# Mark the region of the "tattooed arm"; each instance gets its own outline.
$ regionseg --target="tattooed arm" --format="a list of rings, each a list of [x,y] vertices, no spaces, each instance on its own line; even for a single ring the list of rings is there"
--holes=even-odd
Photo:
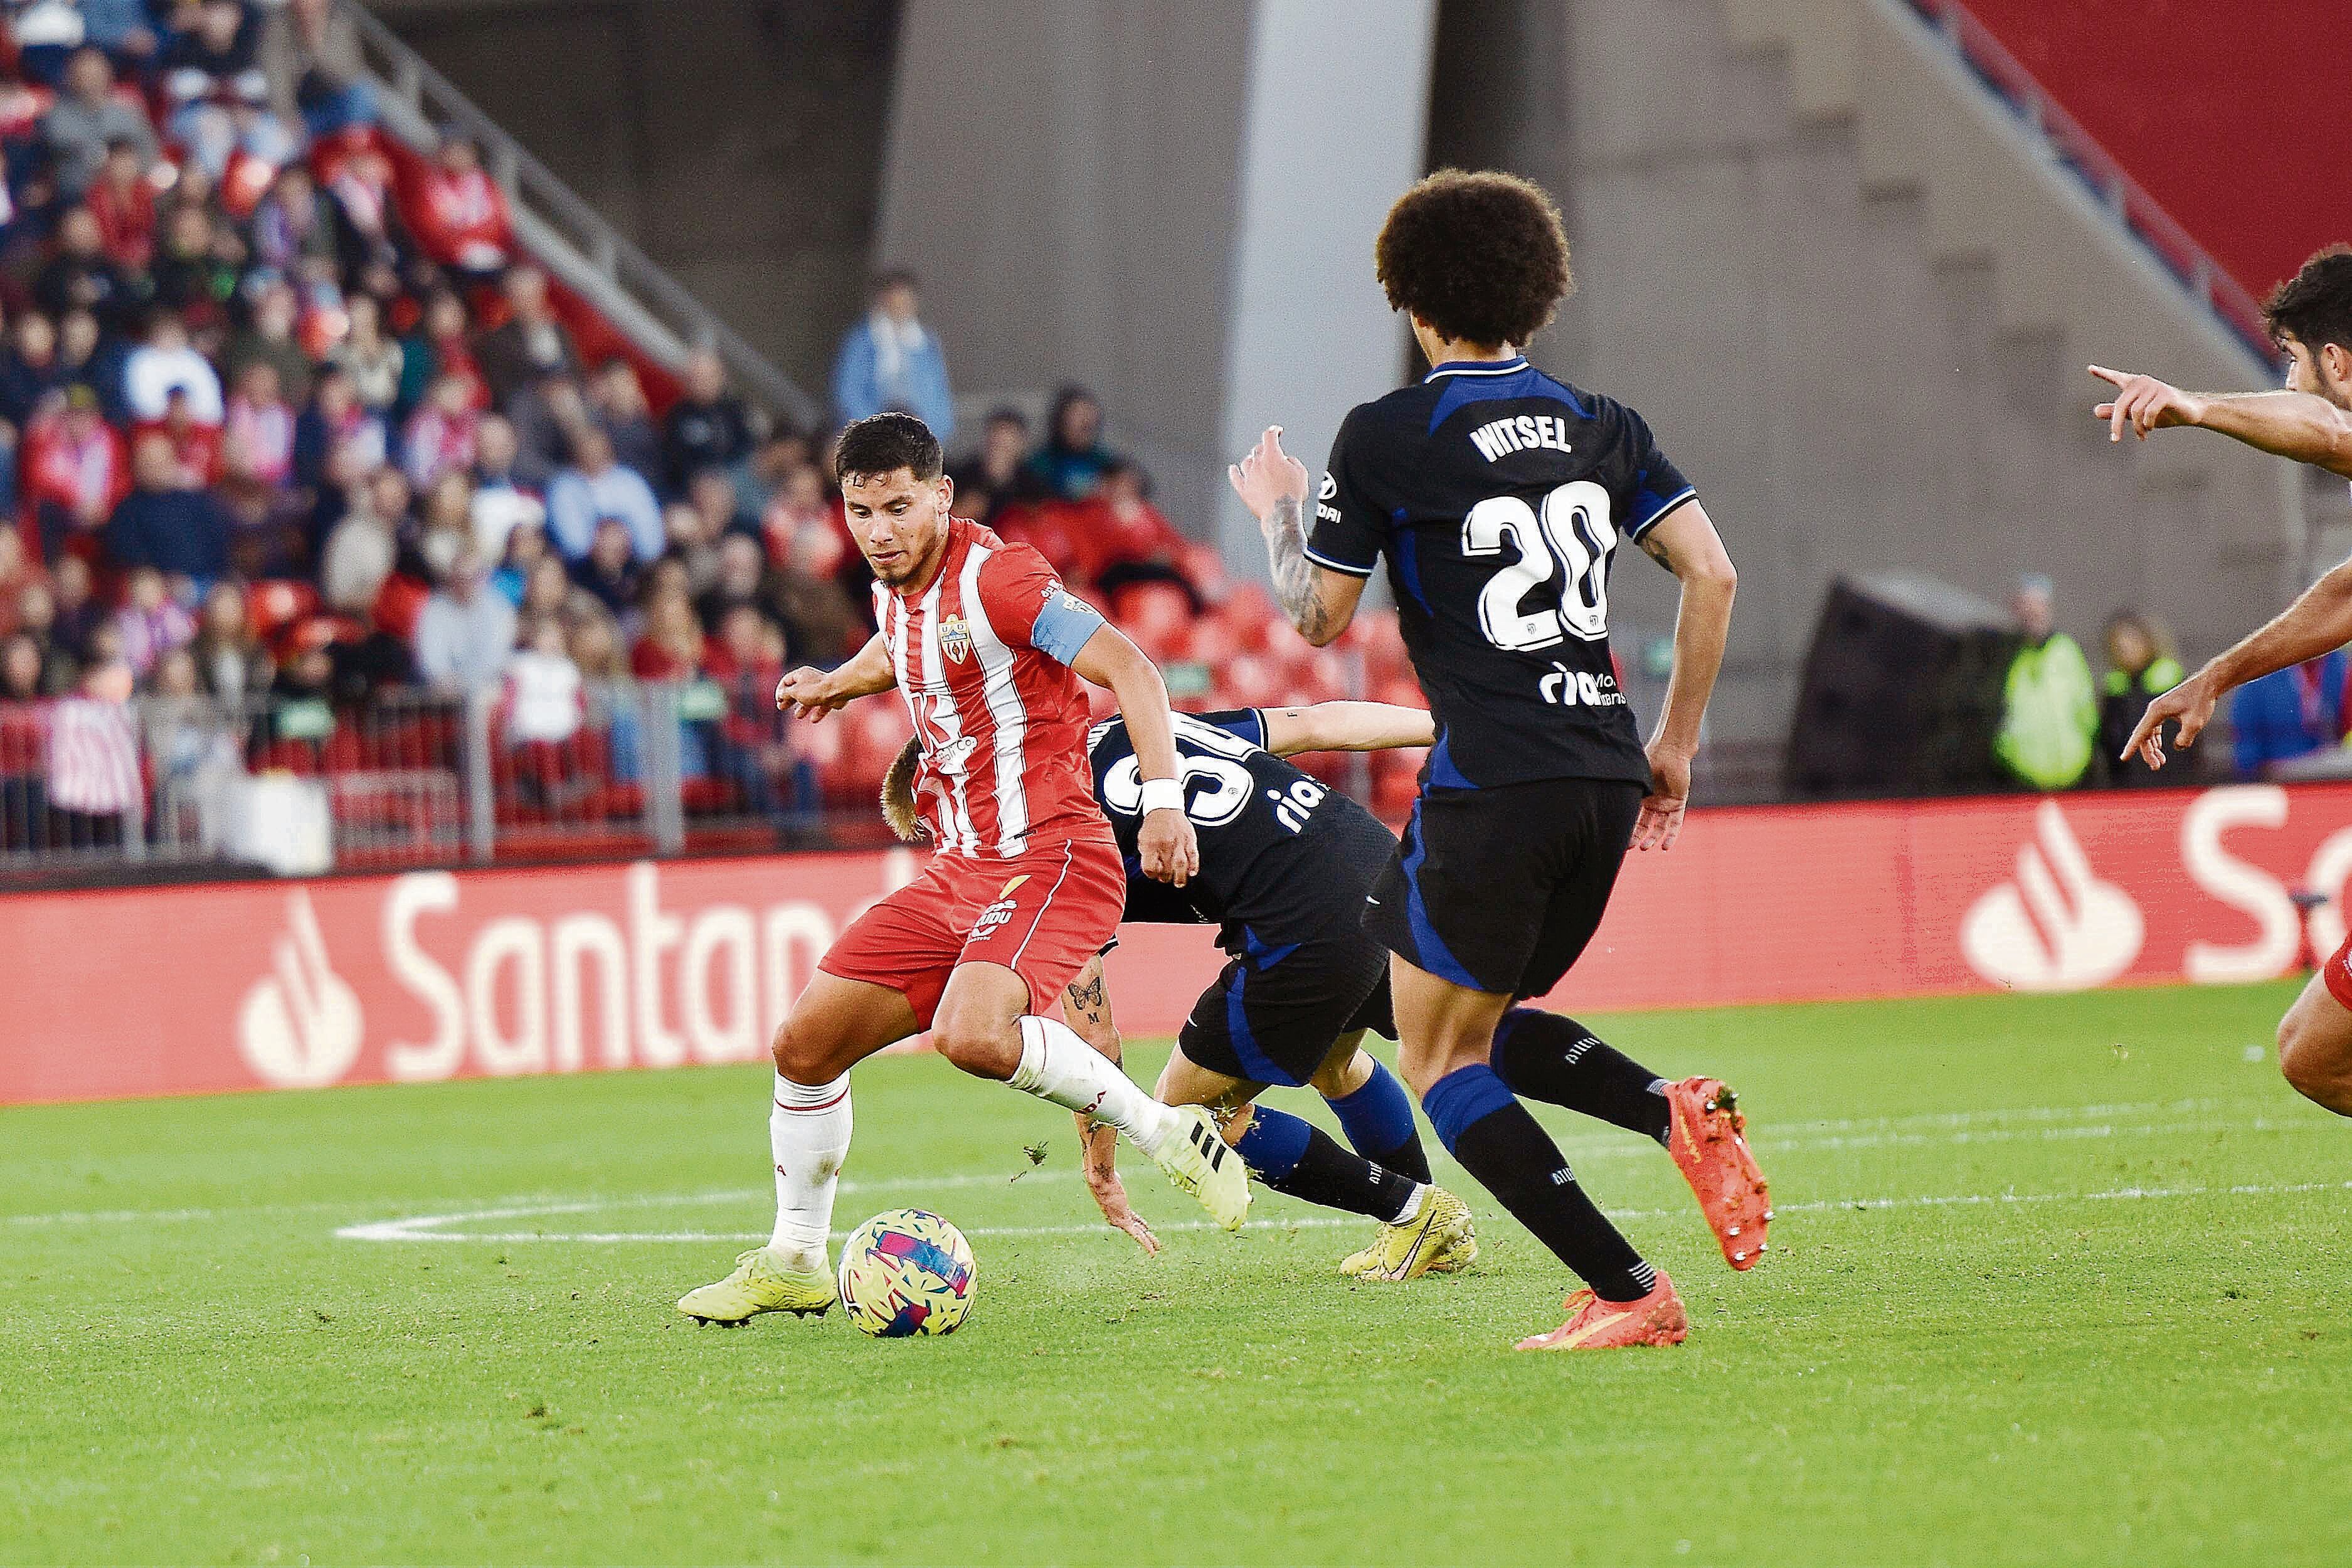
[[[1280,426],[1268,427],[1256,448],[1229,469],[1229,479],[1238,495],[1258,519],[1267,548],[1275,594],[1295,628],[1314,646],[1324,647],[1339,636],[1352,621],[1366,579],[1321,567],[1307,558],[1304,512],[1307,486],[1307,469],[1280,447]]]

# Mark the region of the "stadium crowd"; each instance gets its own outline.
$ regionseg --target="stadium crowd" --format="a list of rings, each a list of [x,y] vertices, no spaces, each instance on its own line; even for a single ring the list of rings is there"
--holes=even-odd
[[[0,540],[0,848],[117,839],[175,748],[152,731],[155,710],[234,710],[245,765],[318,773],[364,765],[384,711],[424,711],[415,696],[494,689],[502,817],[634,816],[645,743],[631,683],[670,683],[688,810],[771,815],[863,799],[906,732],[898,705],[875,704],[830,729],[784,722],[771,694],[787,662],[835,663],[870,633],[868,579],[829,481],[828,431],[774,426],[733,390],[716,353],[696,351],[675,374],[645,357],[520,252],[503,195],[474,143],[453,132],[426,154],[384,134],[328,4],[235,0],[19,0],[0,45],[0,149],[7,172],[0,248],[0,500],[16,522]],[[1305,700],[1406,679],[1391,618],[1327,651],[1277,635],[1276,611],[1154,507],[1144,471],[1108,445],[1100,403],[1066,387],[1040,433],[1014,408],[994,411],[953,469],[966,511],[1038,548],[1162,661],[1189,706]],[[845,333],[833,382],[835,424],[888,405],[919,411],[952,440],[955,411],[941,346],[921,324],[916,279],[880,279],[870,312]],[[446,762],[454,728],[410,725],[400,760]],[[1407,759],[1383,765],[1390,795],[1410,787]]]

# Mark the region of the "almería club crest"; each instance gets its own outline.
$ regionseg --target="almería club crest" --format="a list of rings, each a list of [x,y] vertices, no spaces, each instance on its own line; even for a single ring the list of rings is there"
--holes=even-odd
[[[941,647],[947,658],[957,664],[964,662],[972,650],[972,639],[967,621],[959,615],[950,615],[940,622],[939,632]]]

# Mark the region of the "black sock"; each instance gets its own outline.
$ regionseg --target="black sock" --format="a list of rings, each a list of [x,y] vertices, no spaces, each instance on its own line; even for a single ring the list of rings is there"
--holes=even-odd
[[[1655,1273],[1582,1191],[1554,1142],[1491,1068],[1481,1064],[1456,1069],[1433,1086],[1423,1102],[1444,1143],[1497,1201],[1605,1300],[1622,1302],[1645,1297],[1655,1285]]]
[[[1253,1106],[1250,1123],[1234,1146],[1266,1187],[1301,1200],[1391,1223],[1399,1216],[1419,1184],[1411,1178],[1384,1169],[1346,1150],[1322,1131],[1286,1112]]]
[[[1491,1053],[1492,1067],[1514,1092],[1570,1109],[1665,1142],[1669,1133],[1670,1115],[1662,1078],[1630,1059],[1571,1018],[1533,1008],[1515,1007],[1507,1013],[1497,1027]]]

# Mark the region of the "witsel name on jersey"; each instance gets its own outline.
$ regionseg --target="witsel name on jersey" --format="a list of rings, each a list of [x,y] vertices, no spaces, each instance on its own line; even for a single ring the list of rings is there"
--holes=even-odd
[[[1572,449],[1566,435],[1566,421],[1559,416],[1523,415],[1500,418],[1473,429],[1469,437],[1489,463],[1518,451],[1542,448],[1566,453]]]

